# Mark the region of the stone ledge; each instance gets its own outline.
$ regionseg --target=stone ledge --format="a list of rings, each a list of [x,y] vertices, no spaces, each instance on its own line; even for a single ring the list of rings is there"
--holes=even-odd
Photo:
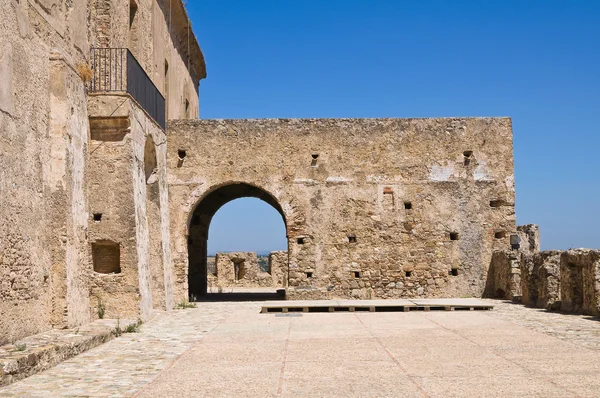
[[[132,325],[136,325],[137,321],[125,320],[105,319],[107,320],[98,320],[89,324],[74,329],[52,330],[25,338],[13,344],[5,345],[0,347],[0,387],[7,385],[48,369],[66,360],[111,340],[117,336],[117,324],[123,330]]]

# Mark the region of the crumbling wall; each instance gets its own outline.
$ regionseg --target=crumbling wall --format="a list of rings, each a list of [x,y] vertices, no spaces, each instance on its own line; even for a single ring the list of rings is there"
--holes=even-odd
[[[532,224],[527,224],[529,225],[517,226],[517,234],[520,239],[520,251],[524,253],[529,253],[534,254],[540,252],[540,242],[539,229],[538,225]]]
[[[211,192],[238,183],[244,183],[262,192],[255,197],[273,198],[286,222],[289,252],[289,293],[296,291],[310,292],[312,297],[384,298],[482,295],[492,252],[510,247],[510,235],[515,233],[512,135],[510,119],[467,119],[305,119],[172,121],[169,125],[169,146],[168,155],[172,249],[178,300],[186,296],[188,274],[196,273],[194,264],[188,268],[188,251],[197,246],[191,245],[194,210]],[[183,159],[179,157],[181,150],[188,155]]]
[[[600,250],[582,249],[573,249],[566,251],[539,251],[539,227],[533,224],[516,228],[521,238],[521,250],[494,251],[487,277],[485,296],[520,301],[526,305],[572,313],[583,313],[593,315],[600,315]]]
[[[522,300],[523,304],[534,306],[542,308],[555,309],[560,308],[560,275],[561,251],[543,251],[545,252],[528,253],[526,252],[522,254],[521,267],[521,276]]]
[[[493,253],[488,272],[485,290],[483,295],[484,297],[506,299],[519,301],[522,295],[521,286],[521,254],[517,251],[508,250],[498,251]]]
[[[587,249],[572,249],[562,253],[560,265],[561,281],[560,289],[561,299],[561,310],[568,312],[586,313],[592,315],[600,315],[600,251]]]
[[[273,287],[273,279],[270,273],[263,271],[259,268],[257,254],[253,252],[229,252],[227,253],[217,253],[215,258],[216,266],[216,271],[215,278],[209,279],[210,287]]]
[[[274,286],[284,288],[288,286],[288,251],[274,251],[269,254],[269,264],[270,274],[272,275]]]

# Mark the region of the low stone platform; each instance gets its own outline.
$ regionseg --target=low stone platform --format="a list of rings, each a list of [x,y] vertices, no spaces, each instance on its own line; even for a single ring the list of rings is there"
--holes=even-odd
[[[316,312],[354,312],[358,311],[379,312],[397,312],[420,311],[443,310],[447,311],[462,310],[491,310],[494,306],[488,302],[482,300],[471,298],[463,299],[406,299],[384,300],[321,300],[283,301],[271,302],[263,304],[261,308],[261,313]]]
[[[112,339],[132,325],[136,325],[136,321],[126,320],[105,319],[96,321],[76,329],[52,330],[25,338],[9,345],[0,346],[0,387],[4,386],[50,368],[66,360],[100,345]]]

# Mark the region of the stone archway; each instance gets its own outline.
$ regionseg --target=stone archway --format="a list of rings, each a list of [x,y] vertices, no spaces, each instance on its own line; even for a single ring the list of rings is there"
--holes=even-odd
[[[193,211],[188,222],[188,293],[190,297],[198,297],[207,293],[207,258],[208,236],[209,229],[212,218],[221,207],[227,203],[237,199],[250,197],[260,199],[273,207],[281,215],[287,230],[287,221],[283,209],[275,198],[269,193],[263,189],[253,185],[241,182],[233,182],[216,187],[204,195],[197,204]]]

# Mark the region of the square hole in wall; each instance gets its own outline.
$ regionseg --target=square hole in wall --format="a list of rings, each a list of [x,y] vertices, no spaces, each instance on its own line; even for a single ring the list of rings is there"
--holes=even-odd
[[[449,271],[448,272],[449,275],[454,276],[458,276],[458,269],[454,268]]]
[[[357,239],[355,235],[351,234],[352,235],[348,235],[348,242],[351,243],[356,243],[357,241]]]
[[[459,234],[456,232],[451,232],[450,235],[450,240],[454,241],[459,240]]]
[[[411,210],[412,208],[412,203],[410,202],[404,202],[404,208],[407,210]]]
[[[312,167],[316,167],[318,161],[319,155],[320,154],[314,153],[310,156],[312,157],[311,164]]]
[[[412,271],[406,271],[405,273],[405,277],[411,277],[412,275]]]
[[[465,151],[464,153],[463,151],[464,159],[464,165],[467,166],[469,165],[472,157],[473,152],[471,151]]]
[[[311,271],[307,271],[306,273],[306,277],[308,278],[312,278],[313,276],[313,272]]]
[[[101,213],[93,213],[93,221],[98,222],[100,222],[102,220],[103,214]]]
[[[505,205],[505,201],[500,199],[496,200],[494,200],[490,201],[490,207],[495,208],[501,207],[501,206]]]
[[[182,160],[187,156],[186,150],[180,149],[176,152],[178,153],[178,157],[181,161]]]
[[[496,233],[495,231],[494,237],[497,239],[501,239],[506,237],[506,232],[504,231],[497,231]]]
[[[360,272],[361,271],[353,271],[353,274],[354,278],[358,278],[357,279],[361,277]]]
[[[305,243],[305,239],[303,238],[297,238],[297,244],[302,245]]]

